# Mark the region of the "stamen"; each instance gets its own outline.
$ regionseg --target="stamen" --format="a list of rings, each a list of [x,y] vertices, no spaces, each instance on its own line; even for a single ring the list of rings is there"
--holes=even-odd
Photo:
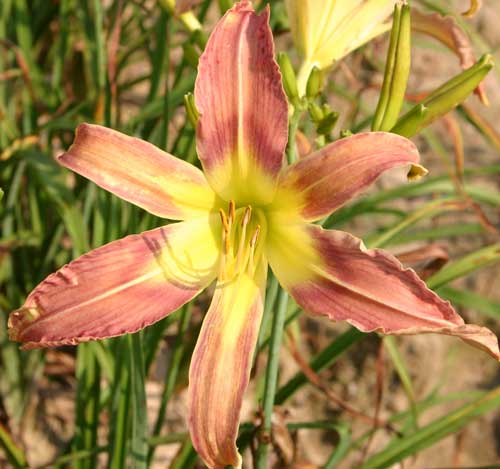
[[[229,205],[229,211],[228,209],[229,217],[229,223],[231,226],[233,222],[234,224],[236,214],[235,213],[235,202],[232,200],[230,200]]]
[[[219,214],[223,225],[224,231],[229,232],[230,230],[229,224],[228,221],[226,214],[222,208],[219,208]]]
[[[219,209],[222,227],[221,234],[222,241],[220,261],[219,280],[226,281],[236,275],[247,273],[254,276],[256,258],[260,257],[260,251],[262,247],[258,242],[263,233],[262,224],[255,223],[261,221],[262,215],[259,210],[256,213],[257,220],[252,222],[253,211],[251,206],[247,206],[243,208],[236,210],[235,202],[231,200],[228,204],[227,212],[223,209]]]
[[[242,227],[246,227],[247,226],[250,220],[252,211],[252,207],[251,206],[247,206],[245,210],[244,216],[243,216],[241,224]]]
[[[250,242],[250,245],[253,249],[257,243],[261,228],[260,225],[257,225],[253,235]]]
[[[226,275],[226,268],[227,260],[229,249],[229,233],[224,228],[222,231],[222,243],[224,247],[224,251],[221,255],[220,257],[219,280],[224,280]]]
[[[253,275],[255,269],[254,262],[254,257],[255,249],[259,236],[261,228],[260,225],[257,225],[255,230],[250,241],[250,250],[248,267],[250,272],[250,275]]]

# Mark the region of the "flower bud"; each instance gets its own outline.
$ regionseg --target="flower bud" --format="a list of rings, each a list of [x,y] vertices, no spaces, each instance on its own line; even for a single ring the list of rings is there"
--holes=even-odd
[[[190,92],[185,94],[183,100],[184,98],[184,103],[187,115],[188,118],[194,128],[196,129],[199,118],[199,112],[196,107],[194,99],[194,95]]]
[[[315,123],[319,123],[323,118],[325,114],[322,109],[318,104],[314,102],[310,102],[308,106],[309,113],[312,119]]]
[[[285,91],[287,95],[291,101],[295,101],[298,97],[298,92],[295,73],[292,66],[287,54],[281,51],[278,55],[278,62],[281,72],[283,80],[283,84]]]
[[[388,131],[394,126],[398,118],[403,103],[410,70],[411,58],[411,37],[410,8],[408,5],[396,4],[394,9],[393,22],[389,48],[387,56],[383,85],[372,126],[372,131]]]
[[[323,135],[328,135],[333,129],[339,117],[339,113],[337,112],[332,111],[325,115],[319,124],[317,128],[317,130],[318,134]]]
[[[306,89],[306,96],[310,99],[314,99],[320,92],[322,88],[322,73],[318,67],[314,66],[312,69],[307,82]]]
[[[407,137],[411,137],[419,131],[463,102],[473,91],[493,67],[492,57],[486,53],[478,62],[468,69],[453,78],[434,91],[424,100],[399,119],[391,131]]]
[[[199,58],[199,54],[196,49],[190,42],[183,44],[184,59],[194,68],[196,69],[198,65]]]

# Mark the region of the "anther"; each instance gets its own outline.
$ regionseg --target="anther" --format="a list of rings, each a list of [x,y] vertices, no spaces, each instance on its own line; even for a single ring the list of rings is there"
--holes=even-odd
[[[252,236],[250,243],[251,248],[254,248],[257,243],[261,228],[260,225],[257,225],[255,230]]]
[[[229,223],[231,224],[234,222],[236,214],[235,213],[235,202],[232,200],[230,200],[229,205]]]
[[[247,206],[245,210],[245,211],[244,215],[242,219],[241,226],[243,227],[247,226],[250,220],[252,211],[252,207],[251,206]]]
[[[219,208],[219,213],[223,226],[225,232],[228,233],[229,233],[230,229],[228,221],[226,214],[223,209]]]

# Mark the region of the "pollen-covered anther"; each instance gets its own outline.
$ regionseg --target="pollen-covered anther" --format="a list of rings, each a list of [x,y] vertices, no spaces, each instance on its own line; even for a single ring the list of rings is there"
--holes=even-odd
[[[229,224],[230,228],[231,228],[235,220],[236,215],[235,202],[232,200],[230,200],[229,205],[229,211],[228,209],[229,214],[228,218],[229,220]]]

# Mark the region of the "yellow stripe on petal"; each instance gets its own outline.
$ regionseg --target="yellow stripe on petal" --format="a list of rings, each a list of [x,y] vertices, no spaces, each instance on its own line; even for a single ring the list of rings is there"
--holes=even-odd
[[[261,258],[253,277],[244,272],[229,282],[219,282],[209,310],[204,320],[191,362],[189,377],[189,427],[192,441],[195,448],[208,467],[222,469],[228,465],[241,468],[241,458],[236,447],[236,442],[243,396],[249,381],[253,355],[260,325],[264,299],[267,268],[267,262]]]
[[[75,141],[68,151],[57,158],[62,165],[91,180],[101,187],[159,217],[182,220],[193,218],[205,214],[216,206],[218,198],[208,184],[203,173],[196,167],[165,152],[147,142],[102,126],[87,124],[81,124],[76,131]]]

